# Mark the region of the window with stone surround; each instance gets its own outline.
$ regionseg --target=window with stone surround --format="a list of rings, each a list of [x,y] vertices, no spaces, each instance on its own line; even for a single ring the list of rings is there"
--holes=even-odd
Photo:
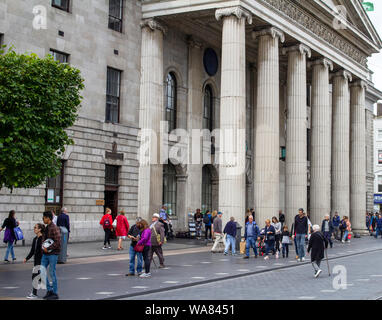
[[[105,184],[108,185],[114,186],[118,186],[119,174],[119,168],[118,166],[106,165],[105,168]]]
[[[177,192],[177,185],[176,170],[173,164],[170,163],[168,164],[163,165],[163,203],[167,208],[167,213],[172,216],[176,215]]]
[[[166,83],[166,98],[165,96],[166,101],[165,112],[165,119],[168,123],[168,132],[170,132],[175,129],[176,129],[176,123],[177,101],[177,82],[174,73],[170,72],[167,76]]]
[[[204,211],[208,210],[212,211],[212,177],[210,169],[206,164],[202,169],[202,211]]]
[[[62,164],[61,169],[60,175],[59,173],[56,177],[51,178],[47,178],[46,182],[46,186],[45,203],[46,210],[53,210],[57,213],[59,212],[62,206],[63,202],[63,197],[64,175],[65,163],[63,160]]]
[[[204,96],[203,117],[203,129],[209,129],[211,132],[213,129],[213,94],[212,89],[210,85],[207,85],[205,88]]]
[[[108,25],[109,29],[111,29],[118,32],[122,32],[122,28],[123,10],[123,0],[109,0],[109,16]]]
[[[106,104],[106,117],[105,122],[118,123],[119,121],[120,100],[121,72],[122,71],[109,67],[107,69]]]
[[[69,10],[70,0],[52,0],[52,6],[65,11],[68,12],[69,12]]]
[[[50,49],[50,53],[53,57],[55,61],[59,61],[61,63],[68,63],[69,61],[69,54],[65,53],[52,49]]]
[[[382,175],[378,175],[378,192],[382,192]]]

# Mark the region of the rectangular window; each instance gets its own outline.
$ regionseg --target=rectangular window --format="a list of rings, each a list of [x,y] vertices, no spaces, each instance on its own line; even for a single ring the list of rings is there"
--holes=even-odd
[[[307,85],[307,106],[310,107],[311,105],[311,85]]]
[[[69,1],[71,0],[52,0],[52,6],[65,11],[69,12]]]
[[[62,206],[63,202],[63,197],[64,175],[65,163],[63,160],[60,174],[59,174],[55,177],[51,178],[47,178],[46,183],[45,206],[45,210],[54,210],[56,213],[59,212]]]
[[[50,49],[50,53],[53,57],[55,61],[59,61],[61,63],[68,63],[69,61],[69,54],[64,53],[53,49]]]
[[[118,32],[122,32],[122,27],[123,7],[123,0],[109,0],[109,15],[108,26],[109,28]]]
[[[121,71],[108,67],[107,70],[107,74],[106,107],[106,122],[117,123],[119,122],[119,116],[120,94]]]
[[[382,150],[378,150],[378,164],[382,164]]]
[[[380,129],[378,129],[378,140],[382,140],[382,130]]]
[[[108,185],[114,186],[118,186],[119,174],[119,168],[118,166],[106,165],[105,168],[105,184]]]
[[[378,192],[382,192],[382,177],[380,174],[378,177]]]

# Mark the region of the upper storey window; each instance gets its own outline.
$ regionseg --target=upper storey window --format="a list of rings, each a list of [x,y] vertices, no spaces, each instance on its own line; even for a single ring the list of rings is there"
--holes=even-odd
[[[109,28],[118,32],[122,32],[122,27],[123,7],[123,0],[109,0],[109,19],[108,26]]]
[[[69,4],[70,0],[52,0],[52,6],[68,12],[69,12]]]

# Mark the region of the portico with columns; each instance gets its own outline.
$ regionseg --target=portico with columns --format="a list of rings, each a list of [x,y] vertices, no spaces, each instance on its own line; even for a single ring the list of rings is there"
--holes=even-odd
[[[139,164],[138,215],[147,218],[161,207],[170,191],[164,182],[163,168],[170,165],[176,168],[176,188],[172,219],[176,230],[187,230],[188,214],[200,208],[223,211],[223,224],[232,216],[243,226],[246,208],[255,208],[257,224],[264,227],[264,221],[278,215],[279,209],[285,213],[289,228],[300,207],[309,212],[312,223],[320,224],[324,216],[338,211],[341,216],[349,216],[355,230],[362,231],[367,207],[366,151],[368,143],[365,117],[371,112],[367,107],[366,92],[372,85],[366,58],[382,48],[381,40],[357,1],[349,6],[349,20],[343,22],[348,29],[336,30],[329,21],[336,16],[318,0],[304,8],[299,0],[213,1],[199,1],[191,6],[188,1],[149,1],[143,1],[140,119],[140,129],[153,129],[159,141],[160,122],[165,120],[170,98],[174,99],[177,115],[175,129],[183,129],[191,134],[192,129],[220,129],[220,136],[207,145],[212,148],[191,143],[183,150],[190,160],[192,154],[200,154],[201,163],[159,163],[159,156],[162,151],[154,136],[149,136],[149,159],[156,157],[157,162]],[[175,96],[169,94],[166,70],[172,70],[176,85]],[[179,142],[176,132],[169,137],[169,147]],[[253,187],[248,192],[249,180]]]

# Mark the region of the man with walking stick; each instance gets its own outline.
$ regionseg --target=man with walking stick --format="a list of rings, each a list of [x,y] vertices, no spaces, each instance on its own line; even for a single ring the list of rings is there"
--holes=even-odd
[[[311,262],[314,269],[314,277],[317,278],[320,274],[322,271],[320,268],[321,261],[324,259],[324,254],[325,250],[328,246],[328,241],[320,231],[320,227],[317,225],[313,225],[313,233],[310,238],[309,240],[308,249],[307,248],[308,254],[312,249],[311,258]]]

